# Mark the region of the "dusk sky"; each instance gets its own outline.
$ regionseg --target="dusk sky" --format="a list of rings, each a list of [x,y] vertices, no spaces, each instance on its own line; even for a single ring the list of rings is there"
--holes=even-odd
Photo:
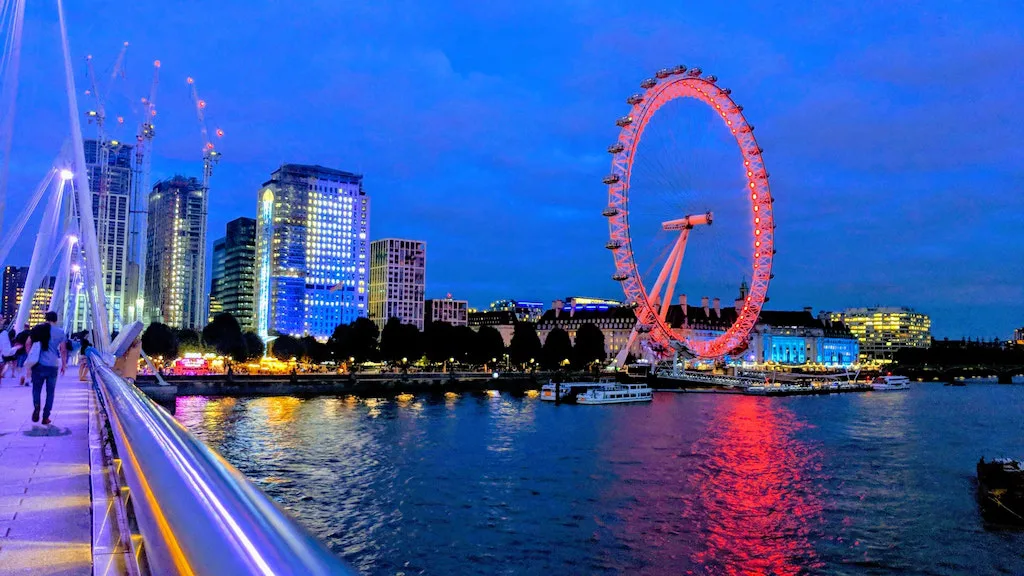
[[[871,305],[904,305],[931,314],[935,336],[1008,337],[1024,320],[1024,125],[1019,118],[1024,100],[1024,21],[1019,2],[588,2],[450,2],[243,1],[171,2],[68,1],[70,35],[80,93],[86,88],[84,55],[94,53],[99,73],[108,74],[122,42],[130,41],[126,78],[113,84],[107,117],[123,114],[130,126],[117,136],[133,139],[138,117],[126,103],[148,93],[152,59],[162,60],[153,181],[178,173],[201,176],[200,136],[184,78],[192,75],[208,105],[208,126],[225,130],[211,190],[208,242],[222,235],[227,220],[255,214],[257,188],[284,162],[317,164],[364,174],[364,187],[372,199],[370,236],[424,239],[428,247],[427,298],[452,294],[478,307],[503,297],[549,301],[570,295],[622,297],[607,249],[606,188],[600,183],[611,161],[604,149],[617,138],[616,118],[629,111],[624,99],[659,68],[685,63],[716,75],[756,126],[775,197],[778,254],[768,309],[821,309]],[[28,5],[5,231],[58,151],[68,131],[56,13],[49,1]],[[8,263],[28,264],[31,242],[22,241]]]

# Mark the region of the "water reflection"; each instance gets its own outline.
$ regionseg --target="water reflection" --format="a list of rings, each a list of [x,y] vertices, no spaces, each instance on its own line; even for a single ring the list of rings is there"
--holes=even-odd
[[[607,439],[615,476],[609,484],[614,487],[606,496],[620,511],[603,522],[609,537],[631,553],[609,548],[602,557],[604,566],[616,572],[724,574],[792,574],[812,572],[822,564],[815,558],[814,534],[822,524],[822,497],[819,477],[822,468],[821,449],[795,437],[804,425],[779,403],[768,399],[738,397],[729,401],[694,399],[697,410],[679,411],[679,399],[660,395],[645,413],[629,415],[623,410],[623,422]]]
[[[691,484],[696,514],[692,516],[704,538],[701,546],[692,553],[692,559],[712,573],[735,574],[793,574],[811,572],[822,565],[815,557],[814,538],[822,523],[822,448],[797,439],[797,432],[806,426],[783,405],[770,399],[745,397],[724,404],[709,424],[706,434],[694,443],[692,451],[705,457]]]

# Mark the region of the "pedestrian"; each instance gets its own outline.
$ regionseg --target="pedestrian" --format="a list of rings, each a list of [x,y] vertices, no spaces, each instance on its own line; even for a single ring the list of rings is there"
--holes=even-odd
[[[2,380],[4,374],[9,367],[10,369],[12,380],[15,376],[15,365],[16,355],[19,349],[19,348],[12,345],[2,357],[2,366],[0,366],[0,380]],[[13,329],[12,329],[7,332],[8,343],[13,343],[14,339],[16,335]]]
[[[15,356],[15,366],[13,374],[20,375],[20,383],[26,386],[29,384],[26,380],[26,375],[23,369],[29,350],[26,344],[30,334],[30,325],[25,323],[22,331],[16,334],[14,341],[14,345],[17,349]]]
[[[57,377],[64,374],[67,360],[67,350],[64,344],[67,339],[63,330],[57,326],[58,317],[56,312],[48,311],[45,316],[46,322],[33,327],[27,342],[29,351],[35,342],[40,343],[40,352],[38,362],[31,367],[31,377],[34,409],[32,417],[33,422],[39,421],[42,386],[45,382],[47,396],[43,412],[42,425],[52,424],[49,417],[53,406]]]
[[[87,381],[88,369],[88,360],[85,351],[92,346],[87,337],[87,332],[83,331],[80,339],[79,370],[79,381]]]

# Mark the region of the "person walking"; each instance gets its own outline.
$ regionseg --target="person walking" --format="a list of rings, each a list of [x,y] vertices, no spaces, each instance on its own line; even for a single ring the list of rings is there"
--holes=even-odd
[[[29,350],[26,346],[30,333],[30,325],[26,323],[22,331],[18,332],[15,337],[13,343],[17,351],[15,355],[15,365],[13,373],[15,376],[20,375],[20,383],[25,386],[29,384],[26,380],[26,375],[24,370],[24,366],[27,356]]]
[[[65,372],[67,359],[66,336],[63,330],[57,326],[58,317],[56,312],[48,311],[45,316],[46,322],[33,327],[27,341],[27,349],[30,351],[34,342],[38,342],[40,346],[39,361],[31,368],[31,377],[34,409],[32,417],[33,422],[39,421],[42,388],[45,382],[47,395],[43,413],[42,425],[52,424],[49,417],[53,406],[57,377]]]

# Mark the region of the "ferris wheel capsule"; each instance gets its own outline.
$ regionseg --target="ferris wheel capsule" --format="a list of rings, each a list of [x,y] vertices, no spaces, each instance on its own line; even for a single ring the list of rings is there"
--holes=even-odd
[[[642,81],[640,85],[643,89],[648,89],[652,88],[657,85],[657,79],[649,78]]]

